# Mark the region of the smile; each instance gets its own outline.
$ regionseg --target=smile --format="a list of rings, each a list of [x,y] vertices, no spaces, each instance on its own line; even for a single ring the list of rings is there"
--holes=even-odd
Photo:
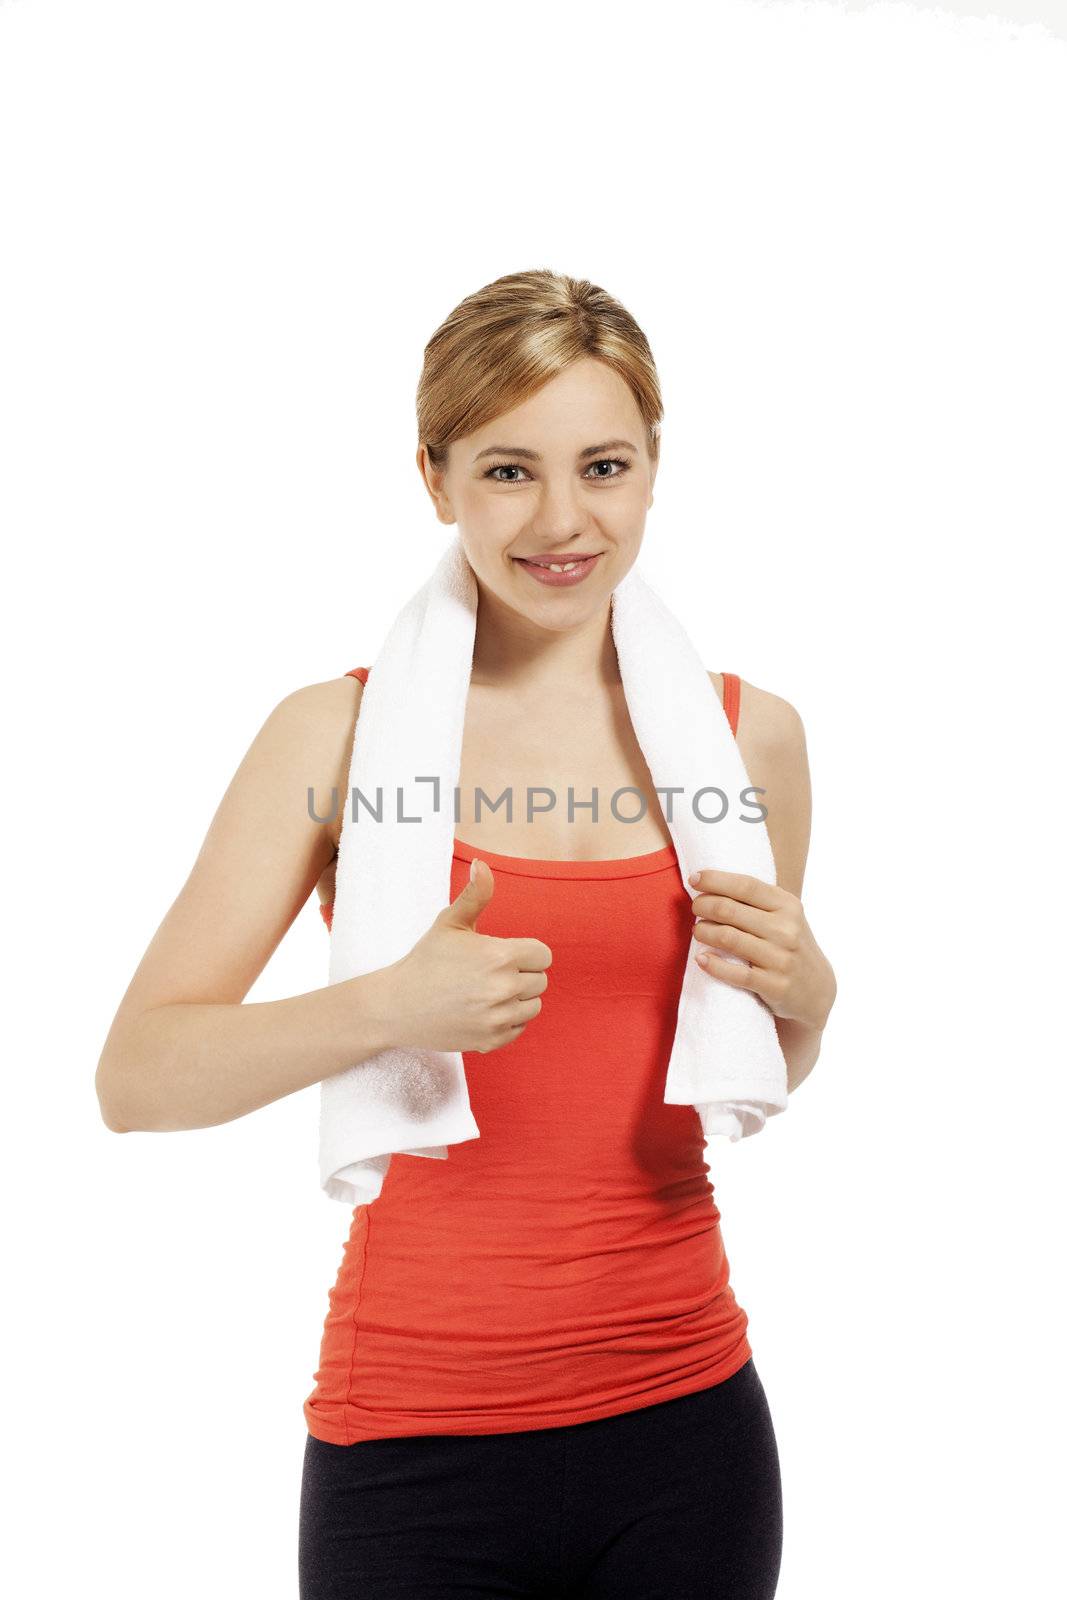
[[[602,552],[553,562],[546,558],[510,558],[540,584],[552,587],[569,587],[581,582],[594,567]]]

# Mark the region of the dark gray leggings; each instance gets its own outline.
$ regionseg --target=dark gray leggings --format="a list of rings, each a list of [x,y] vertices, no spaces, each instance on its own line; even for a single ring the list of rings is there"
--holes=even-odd
[[[419,1435],[335,1445],[307,1435],[299,1515],[299,1600],[505,1600],[772,1600],[776,1590],[783,1542],[782,1490],[775,1433],[764,1389],[751,1359],[729,1379],[695,1393],[594,1421],[535,1430],[485,1435]]]

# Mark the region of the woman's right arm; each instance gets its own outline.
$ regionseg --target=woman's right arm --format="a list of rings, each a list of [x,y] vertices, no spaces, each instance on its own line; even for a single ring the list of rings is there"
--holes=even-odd
[[[349,759],[362,690],[359,680],[348,676],[300,688],[277,705],[252,742],[220,803],[191,872],[140,961],[111,1026],[95,1075],[102,1120],[114,1131],[174,1131],[212,1126],[233,1120],[376,1054],[390,1043],[389,1013],[394,1002],[387,968],[289,998],[252,1004],[241,1003],[333,859],[339,826],[316,822],[309,814],[307,788],[314,787],[316,813],[328,813],[335,787],[339,812],[345,809]]]

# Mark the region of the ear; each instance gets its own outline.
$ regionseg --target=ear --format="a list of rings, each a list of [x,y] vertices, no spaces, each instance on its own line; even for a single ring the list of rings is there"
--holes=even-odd
[[[456,519],[452,511],[448,498],[443,489],[444,470],[435,468],[430,459],[424,443],[420,441],[416,453],[416,462],[434,506],[439,521],[448,524],[454,523]]]

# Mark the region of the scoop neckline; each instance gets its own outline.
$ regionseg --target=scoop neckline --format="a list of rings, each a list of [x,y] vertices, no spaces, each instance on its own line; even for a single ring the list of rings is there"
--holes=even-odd
[[[454,836],[454,858],[469,862],[476,858],[486,862],[492,870],[524,876],[551,877],[571,879],[639,876],[676,867],[677,855],[673,843],[636,856],[617,858],[570,859],[536,858],[507,855],[470,844]]]

